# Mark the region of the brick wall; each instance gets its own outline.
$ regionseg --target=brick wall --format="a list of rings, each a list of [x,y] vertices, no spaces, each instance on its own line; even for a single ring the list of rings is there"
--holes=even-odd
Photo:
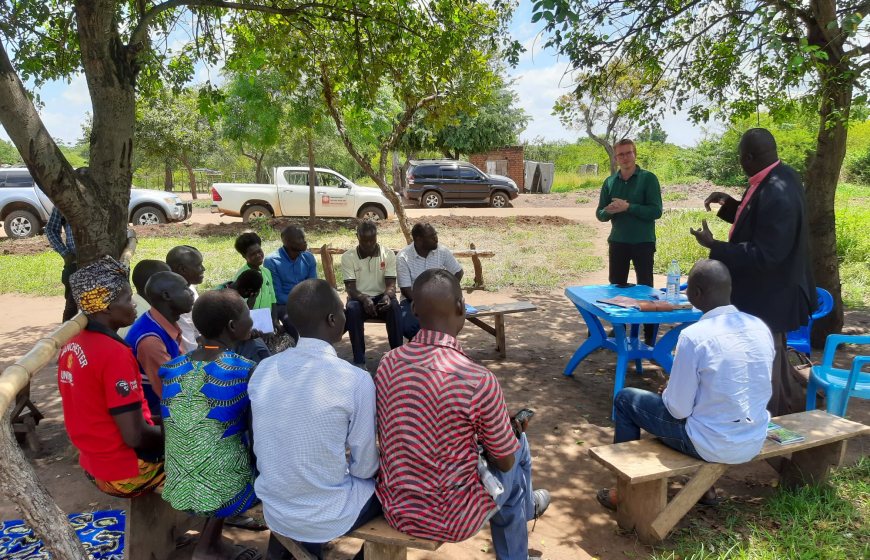
[[[509,147],[504,147],[481,154],[474,154],[470,156],[469,161],[474,165],[485,172],[487,171],[487,161],[507,161],[507,169],[504,174],[515,181],[520,192],[524,192],[524,146],[511,146]]]

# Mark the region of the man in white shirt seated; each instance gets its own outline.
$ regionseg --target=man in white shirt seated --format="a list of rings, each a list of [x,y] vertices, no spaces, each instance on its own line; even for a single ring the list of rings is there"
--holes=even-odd
[[[770,415],[766,408],[772,394],[771,373],[774,356],[773,338],[769,329],[760,319],[739,311],[730,303],[731,279],[728,269],[719,261],[702,259],[690,271],[687,290],[689,301],[704,314],[698,322],[682,331],[678,340],[669,382],[661,395],[634,388],[625,388],[615,396],[615,443],[639,440],[641,428],[656,436],[666,445],[688,455],[710,462],[737,464],[749,461],[759,453],[764,443]],[[619,500],[614,489],[601,489],[596,497],[603,506],[614,509]],[[717,501],[715,490],[711,488],[699,502],[710,506]]]
[[[254,449],[259,475],[255,483],[256,494],[262,501],[265,520],[272,531],[297,541],[318,558],[322,558],[322,544],[347,533],[381,514],[381,508],[374,491],[379,459],[375,439],[375,386],[368,373],[337,357],[333,344],[341,340],[345,326],[344,306],[337,293],[324,279],[308,279],[296,285],[289,294],[287,308],[290,320],[301,335],[296,346],[262,361],[252,375],[248,389],[252,409]],[[269,544],[270,558],[282,558],[283,547],[273,538]]]
[[[420,329],[420,323],[412,308],[413,292],[412,288],[415,281],[422,272],[429,269],[444,269],[451,273],[461,282],[464,272],[449,248],[439,246],[437,231],[430,223],[418,223],[413,226],[411,232],[413,243],[400,250],[396,257],[397,283],[402,295],[401,307],[403,336],[410,341]]]

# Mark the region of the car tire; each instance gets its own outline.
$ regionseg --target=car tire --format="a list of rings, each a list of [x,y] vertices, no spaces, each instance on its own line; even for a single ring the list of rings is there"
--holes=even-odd
[[[21,239],[34,236],[39,232],[41,225],[40,221],[34,213],[26,210],[16,210],[9,213],[4,220],[4,228],[8,237]]]
[[[260,205],[252,205],[245,210],[242,215],[244,223],[249,223],[251,219],[260,218],[266,218],[268,219],[273,217],[273,213],[267,207]]]
[[[361,208],[356,216],[361,220],[369,220],[377,222],[386,219],[386,213],[380,208],[376,206],[372,205],[366,205]]]
[[[490,202],[490,206],[494,208],[507,208],[510,204],[510,200],[507,194],[502,191],[496,191],[491,195]]]
[[[141,206],[133,214],[130,221],[135,225],[139,226],[144,225],[152,225],[163,224],[167,222],[167,218],[162,210],[154,206]]]
[[[436,191],[428,191],[422,194],[420,201],[420,206],[424,208],[428,208],[433,209],[441,207],[443,203],[443,199],[441,195]]]

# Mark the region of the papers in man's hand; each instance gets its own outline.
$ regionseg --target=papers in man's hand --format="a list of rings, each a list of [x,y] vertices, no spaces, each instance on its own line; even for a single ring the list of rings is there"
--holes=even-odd
[[[249,311],[253,320],[253,329],[258,330],[263,333],[272,333],[274,330],[271,313],[271,309],[256,309]]]

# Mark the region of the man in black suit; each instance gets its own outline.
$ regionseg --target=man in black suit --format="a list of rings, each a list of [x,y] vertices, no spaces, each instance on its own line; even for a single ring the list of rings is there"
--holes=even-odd
[[[772,331],[776,350],[772,373],[773,393],[768,408],[774,416],[805,410],[803,392],[790,370],[786,354],[786,333],[808,323],[809,315],[816,303],[814,280],[809,265],[808,230],[804,189],[799,176],[795,170],[779,161],[775,139],[767,129],[755,128],[744,133],[739,144],[740,164],[749,179],[750,186],[740,202],[722,192],[713,192],[704,202],[709,212],[711,203],[721,204],[718,217],[732,224],[728,241],[715,240],[704,219],[700,230],[689,229],[700,245],[710,249],[710,258],[721,261],[728,267],[733,281],[732,302],[739,310],[760,317]]]

